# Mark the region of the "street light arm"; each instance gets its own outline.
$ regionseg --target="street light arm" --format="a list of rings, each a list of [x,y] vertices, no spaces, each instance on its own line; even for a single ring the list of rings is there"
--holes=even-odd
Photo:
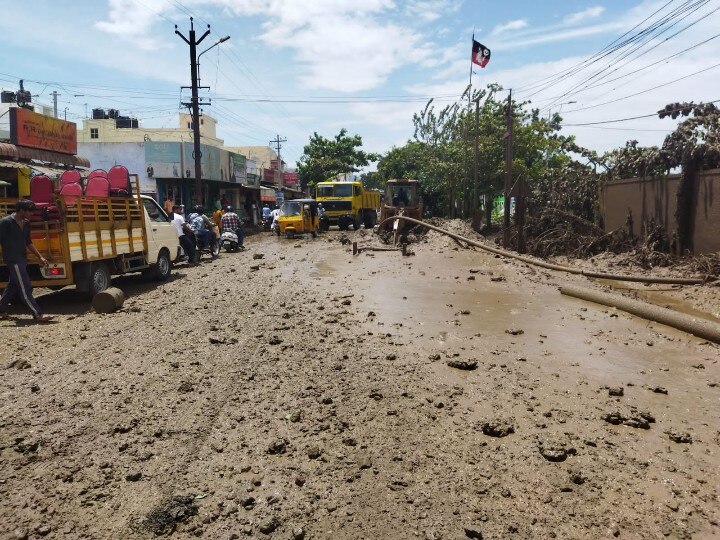
[[[199,61],[200,56],[211,49],[226,41],[230,39],[230,36],[225,36],[209,47],[200,53],[197,57],[198,61]]]

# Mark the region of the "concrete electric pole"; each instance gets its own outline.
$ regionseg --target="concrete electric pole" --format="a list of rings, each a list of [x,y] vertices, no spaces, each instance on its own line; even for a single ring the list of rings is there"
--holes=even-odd
[[[282,147],[282,143],[287,142],[287,138],[281,138],[279,134],[277,134],[275,139],[268,142],[274,145],[276,149],[277,153],[278,172],[282,172],[282,160],[280,151]],[[282,179],[280,179],[280,183],[282,183]]]
[[[58,119],[58,96],[60,96],[57,91],[53,91],[51,94],[53,97],[53,103],[54,117]]]
[[[192,118],[193,140],[193,155],[195,167],[195,196],[196,204],[203,204],[202,175],[201,160],[202,156],[200,142],[201,137],[200,132],[200,105],[210,105],[205,102],[201,103],[198,94],[199,89],[209,89],[209,87],[202,87],[198,86],[199,73],[198,72],[198,60],[200,56],[209,50],[230,38],[229,36],[224,37],[207,49],[197,55],[197,47],[210,33],[210,25],[208,25],[206,30],[198,40],[196,37],[194,26],[193,19],[191,16],[190,21],[190,26],[189,37],[187,38],[175,27],[175,33],[179,36],[189,45],[191,72],[191,86],[182,88],[191,88],[191,101],[181,103],[190,109]]]
[[[506,114],[507,130],[505,135],[506,139],[506,153],[504,187],[504,208],[503,231],[503,247],[508,248],[510,241],[510,193],[512,186],[513,141],[513,123],[514,117],[512,107],[512,89],[510,89],[505,114]]]

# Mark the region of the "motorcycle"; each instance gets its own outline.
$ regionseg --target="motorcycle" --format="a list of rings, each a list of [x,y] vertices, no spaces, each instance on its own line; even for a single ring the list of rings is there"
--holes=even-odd
[[[269,232],[272,230],[271,227],[273,222],[273,218],[271,217],[263,217],[261,220],[261,230]]]
[[[244,247],[239,245],[239,240],[237,234],[233,231],[227,231],[223,232],[220,238],[219,243],[220,249],[224,248],[228,252],[234,252],[239,251],[244,249]]]
[[[203,255],[209,255],[214,259],[218,257],[220,252],[220,243],[216,236],[210,243],[204,242],[200,243],[198,239],[197,235],[186,229],[186,233],[195,245],[195,253],[194,260],[189,262],[197,263]],[[187,255],[181,245],[178,251],[178,260],[187,259]]]

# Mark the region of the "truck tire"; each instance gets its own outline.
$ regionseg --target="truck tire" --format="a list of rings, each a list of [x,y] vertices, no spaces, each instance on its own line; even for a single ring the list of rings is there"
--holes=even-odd
[[[376,222],[376,213],[373,211],[365,211],[364,214],[364,224],[365,228],[369,230],[373,228]]]
[[[163,249],[160,252],[156,263],[152,265],[143,273],[143,277],[147,279],[162,282],[166,281],[170,276],[172,269],[172,265],[170,260],[170,256],[167,250]]]
[[[357,231],[361,228],[362,224],[362,216],[363,215],[359,214],[353,219],[353,228],[356,232]]]
[[[107,266],[104,262],[96,262],[92,264],[90,272],[89,281],[88,295],[91,299],[96,294],[105,290],[111,285],[111,276]]]

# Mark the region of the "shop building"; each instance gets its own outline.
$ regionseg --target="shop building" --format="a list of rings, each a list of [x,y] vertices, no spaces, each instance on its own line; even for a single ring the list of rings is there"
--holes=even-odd
[[[56,179],[65,170],[73,168],[86,169],[91,165],[87,159],[78,155],[75,123],[53,117],[46,114],[47,108],[29,103],[29,92],[26,100],[18,104],[15,97],[11,100],[9,94],[16,95],[11,92],[3,92],[3,101],[0,105],[0,196],[15,197],[28,197],[30,193],[30,180],[33,175],[44,174]]]

